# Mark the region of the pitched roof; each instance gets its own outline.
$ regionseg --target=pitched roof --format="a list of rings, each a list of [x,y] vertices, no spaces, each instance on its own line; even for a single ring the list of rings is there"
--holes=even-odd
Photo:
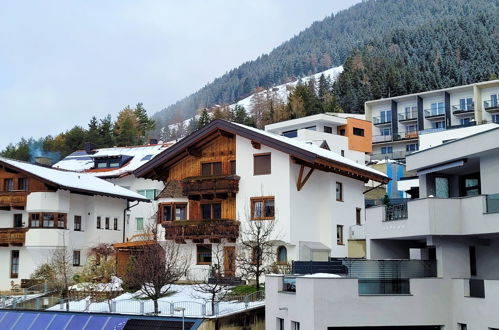
[[[278,135],[255,128],[219,119],[216,119],[203,128],[198,130],[181,140],[171,147],[161,153],[156,157],[133,172],[140,177],[157,178],[158,176],[153,170],[162,166],[167,162],[172,160],[180,155],[188,153],[188,148],[197,142],[206,138],[213,133],[217,131],[221,131],[241,136],[280,151],[287,153],[295,159],[295,161],[301,164],[355,178],[364,181],[372,180],[385,183],[390,179],[383,173],[351,160],[331,151],[319,147],[315,145]]]
[[[150,160],[175,143],[173,142],[169,142],[163,144],[122,147],[104,148],[96,149],[94,154],[88,154],[84,151],[77,151],[69,155],[57,163],[52,166],[56,168],[79,172],[87,172],[94,176],[104,178],[124,176],[130,174],[135,170],[146,163]],[[123,166],[119,168],[92,170],[95,158],[101,158],[112,157],[115,156],[128,156],[133,158]]]
[[[0,157],[0,165],[5,166],[35,177],[46,184],[54,186],[58,189],[68,190],[75,193],[79,193],[96,195],[100,195],[125,199],[130,200],[144,201],[149,202],[144,196],[89,174],[66,171],[15,160]]]

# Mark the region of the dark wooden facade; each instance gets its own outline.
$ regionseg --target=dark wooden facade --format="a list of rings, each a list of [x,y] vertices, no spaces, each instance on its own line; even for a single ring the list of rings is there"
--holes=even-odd
[[[202,240],[207,239],[213,242],[217,242],[221,239],[225,239],[231,242],[235,242],[239,235],[239,227],[240,223],[237,221],[225,219],[215,219],[211,220],[198,220],[176,221],[164,222],[163,225],[165,229],[165,233],[166,239],[181,242],[188,239],[202,243]]]
[[[7,246],[12,245],[17,246],[21,246],[25,244],[25,240],[26,232],[29,230],[26,228],[0,228],[0,246]]]

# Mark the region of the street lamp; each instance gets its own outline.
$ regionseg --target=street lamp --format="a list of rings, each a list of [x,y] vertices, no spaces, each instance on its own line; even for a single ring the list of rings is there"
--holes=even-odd
[[[178,307],[173,309],[175,310],[173,311],[182,312],[182,330],[185,330],[185,325],[184,318],[185,308],[183,307]]]

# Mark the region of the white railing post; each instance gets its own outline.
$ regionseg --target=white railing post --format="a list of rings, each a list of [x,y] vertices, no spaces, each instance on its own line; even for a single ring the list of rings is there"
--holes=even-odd
[[[144,313],[144,303],[142,300],[140,303],[140,314],[143,315]]]
[[[111,311],[112,313],[116,313],[116,306],[117,302],[113,300],[111,304]]]

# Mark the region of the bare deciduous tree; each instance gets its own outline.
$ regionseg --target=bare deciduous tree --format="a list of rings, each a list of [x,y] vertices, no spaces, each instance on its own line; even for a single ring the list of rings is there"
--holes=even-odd
[[[198,295],[194,295],[194,298],[205,299],[208,294],[211,307],[212,313],[215,314],[215,306],[216,302],[222,300],[226,297],[229,292],[227,283],[225,280],[223,272],[221,271],[222,267],[223,255],[223,246],[222,242],[217,244],[213,244],[214,248],[212,251],[212,257],[214,260],[213,264],[210,270],[208,271],[204,280],[202,283],[198,283],[194,285],[194,290],[200,294]]]
[[[266,268],[275,258],[275,243],[277,239],[276,234],[276,220],[249,220],[241,227],[240,236],[238,243],[236,261],[240,272],[243,278],[249,280],[255,279],[256,283],[257,292],[260,288],[260,277],[266,272]]]
[[[163,241],[158,241],[155,229],[153,233],[154,240],[148,244],[141,246],[136,255],[131,258],[129,267],[127,267],[127,275],[128,279],[141,288],[140,291],[154,302],[154,313],[158,315],[158,299],[164,296],[170,289],[172,284],[178,281],[188,273],[190,262],[190,258],[188,254],[182,252],[180,245],[173,240]]]

